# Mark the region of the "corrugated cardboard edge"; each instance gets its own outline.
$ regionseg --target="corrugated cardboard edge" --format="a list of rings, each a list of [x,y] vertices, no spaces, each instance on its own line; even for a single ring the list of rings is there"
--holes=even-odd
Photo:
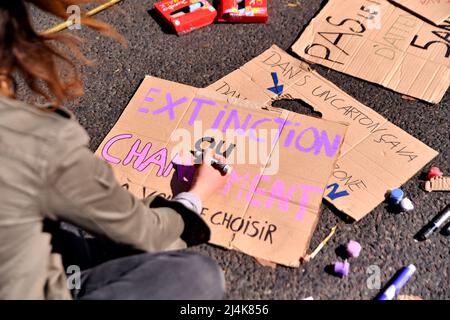
[[[445,177],[439,176],[433,178],[425,183],[424,189],[429,192],[438,191],[450,191],[450,177]]]

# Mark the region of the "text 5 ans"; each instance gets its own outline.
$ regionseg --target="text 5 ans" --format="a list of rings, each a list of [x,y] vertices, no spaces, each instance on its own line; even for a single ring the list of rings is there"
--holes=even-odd
[[[268,315],[269,313],[269,309],[268,305],[225,305],[224,315],[226,315],[232,317],[236,315]]]

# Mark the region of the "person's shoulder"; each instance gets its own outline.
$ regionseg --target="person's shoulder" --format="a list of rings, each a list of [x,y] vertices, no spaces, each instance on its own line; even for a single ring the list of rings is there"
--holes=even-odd
[[[89,138],[85,130],[80,126],[75,117],[71,112],[64,108],[59,108],[53,111],[49,111],[42,107],[32,106],[20,101],[10,99],[0,96],[0,127],[9,130],[28,135],[32,135],[41,140],[56,144],[69,142],[79,144],[88,144]]]

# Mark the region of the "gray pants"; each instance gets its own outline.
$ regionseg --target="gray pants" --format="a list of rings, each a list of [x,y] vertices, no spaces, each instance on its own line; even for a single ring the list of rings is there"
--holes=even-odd
[[[170,299],[177,300],[193,300],[222,299],[225,293],[225,285],[223,273],[215,261],[208,257],[197,253],[186,251],[179,251],[155,253],[144,253],[99,237],[86,237],[84,232],[70,225],[64,224],[62,229],[59,224],[47,223],[47,232],[52,233],[52,245],[54,250],[62,255],[64,266],[77,265],[82,269],[81,282],[81,288],[72,292],[75,299],[87,299],[124,300],[129,299],[152,300]]]
[[[183,251],[181,252],[155,253],[156,254],[145,253],[116,259],[87,270],[82,273],[81,284],[81,290],[75,294],[75,298],[80,299],[180,299],[188,300],[203,299],[222,299],[225,291],[223,273],[217,265],[211,258],[195,253]]]

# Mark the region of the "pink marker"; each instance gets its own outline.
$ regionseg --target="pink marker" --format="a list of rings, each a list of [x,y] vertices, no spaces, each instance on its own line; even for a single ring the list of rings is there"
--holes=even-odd
[[[349,257],[353,258],[357,258],[360,254],[361,250],[362,249],[360,244],[356,241],[352,240],[350,240],[347,245],[346,248],[347,253]]]

